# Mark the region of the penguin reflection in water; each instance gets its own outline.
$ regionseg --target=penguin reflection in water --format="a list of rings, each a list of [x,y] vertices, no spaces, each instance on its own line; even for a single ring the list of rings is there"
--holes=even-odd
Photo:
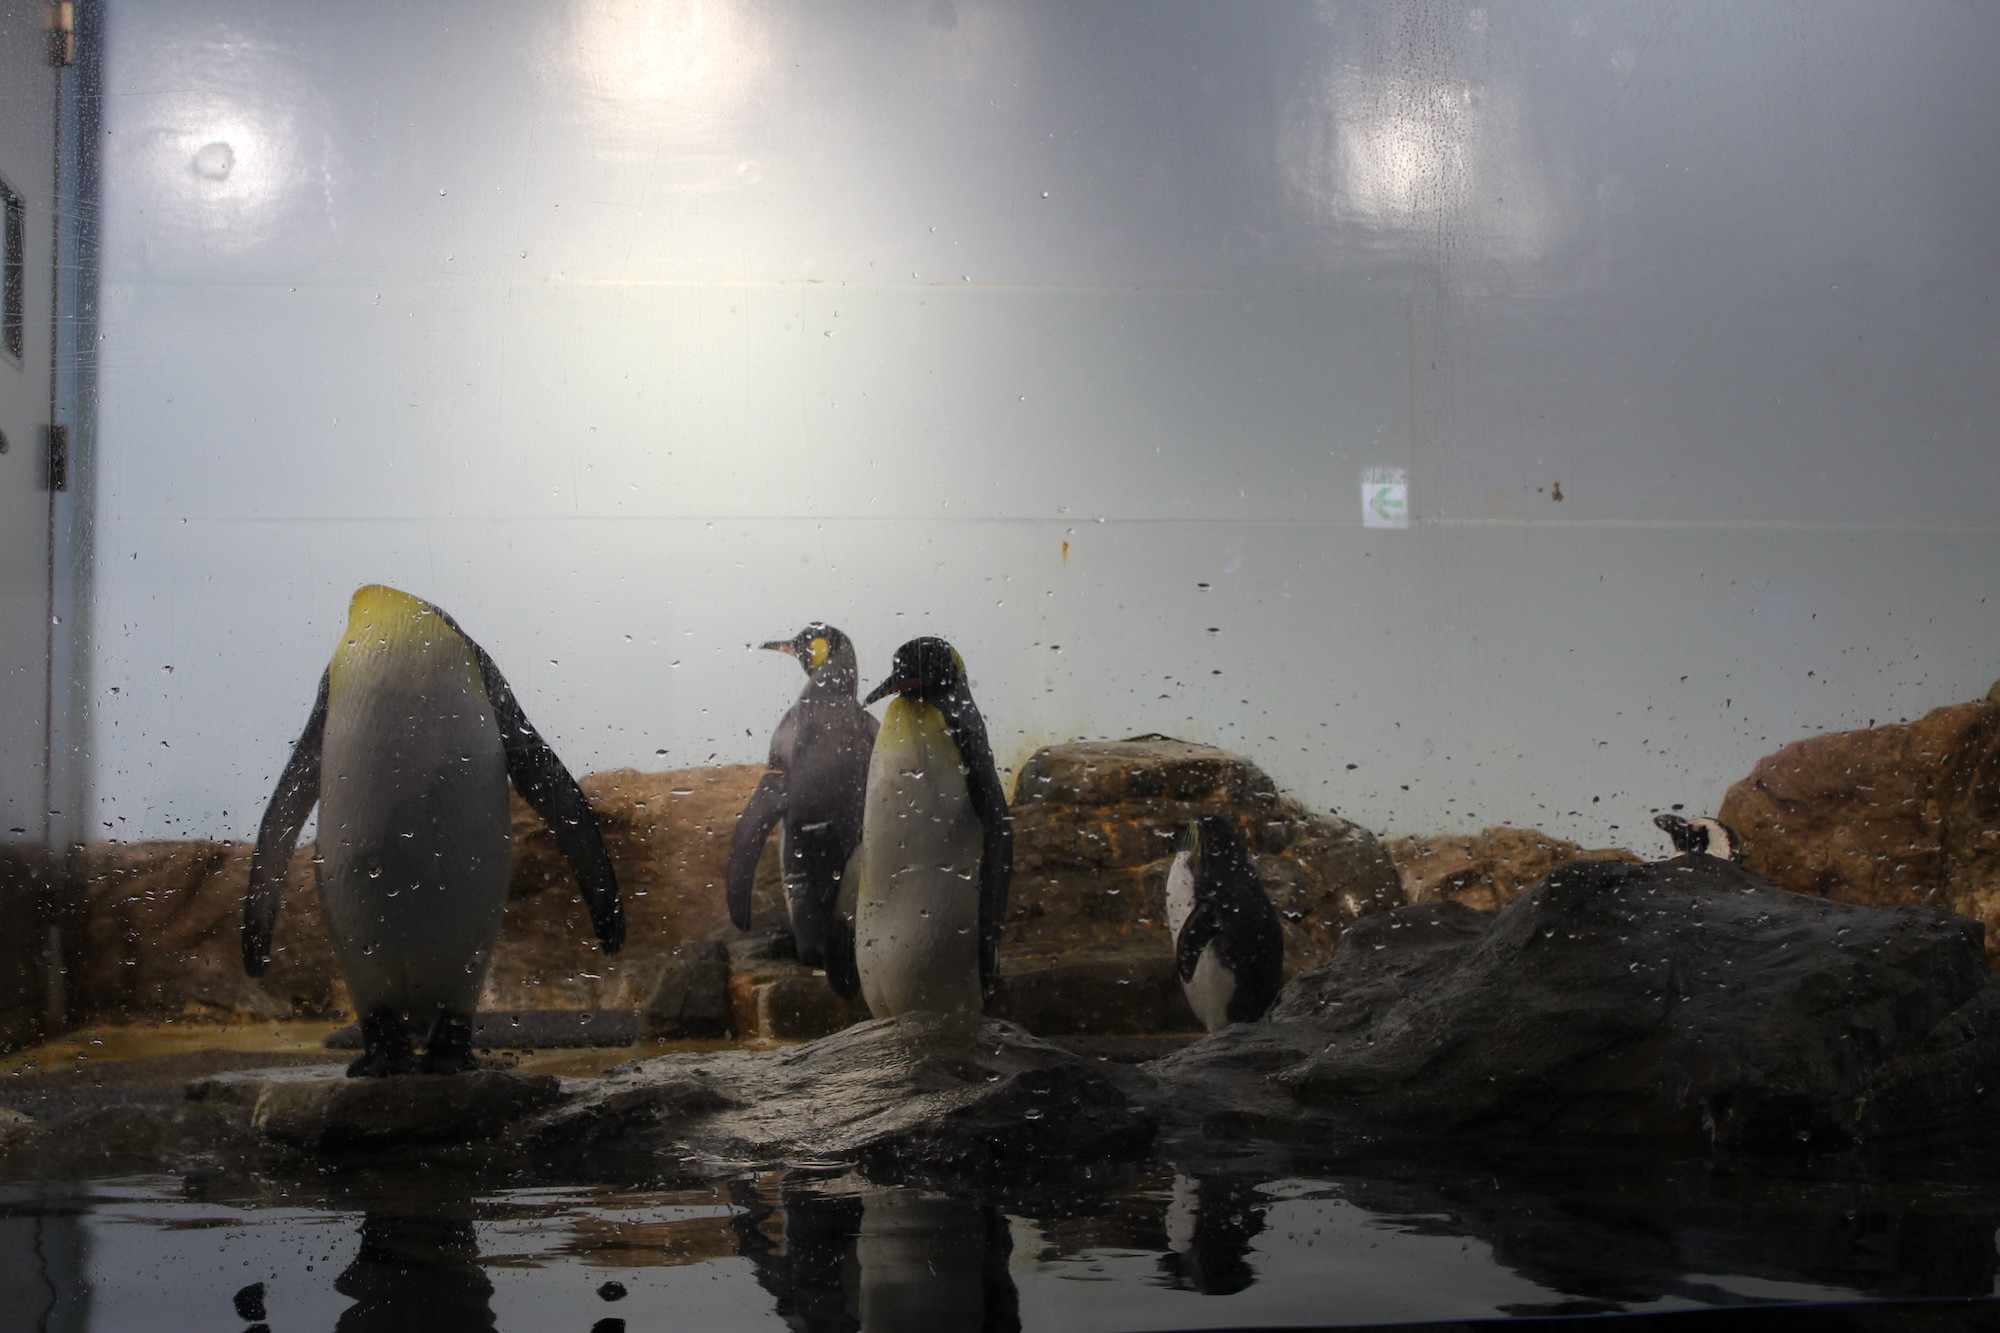
[[[594,814],[574,779],[528,721],[494,662],[443,611],[409,594],[372,584],[354,593],[346,631],[321,679],[316,703],[261,822],[245,899],[242,943],[245,971],[260,976],[268,965],[287,866],[306,816],[319,804],[319,882],[328,935],[361,1022],[365,1050],[347,1071],[350,1077],[473,1069],[471,1021],[501,924],[511,865],[508,781],[545,820],[575,874],[605,953],[617,953],[625,933],[617,888]],[[412,1050],[410,1033],[430,1033],[421,1064]]]
[[[1185,822],[1176,833],[1176,852],[1167,875],[1168,927],[1175,941],[1176,969],[1191,1007],[1208,1031],[1261,1018],[1275,1000],[1282,983],[1283,937],[1279,919],[1233,823],[1213,815]]]
[[[892,694],[869,762],[855,930],[858,974],[865,1001],[878,1019],[915,1011],[978,1014],[997,979],[997,952],[1011,870],[1012,823],[982,718],[969,691],[962,657],[945,640],[924,636],[898,648],[888,678],[867,697],[868,704]]]
[[[846,1000],[858,994],[852,927],[838,907],[850,859],[860,842],[868,762],[879,724],[858,700],[858,670],[854,646],[839,629],[815,621],[791,639],[764,643],[761,647],[795,656],[807,674],[808,682],[773,734],[766,771],[736,825],[727,867],[727,901],[733,923],[741,931],[751,928],[751,901],[758,861],[773,826],[780,829],[780,855],[789,915],[800,961],[825,970],[831,988]]]
[[[854,1178],[827,1180],[790,1172],[779,1180],[776,1208],[758,1184],[732,1187],[739,1252],[752,1263],[758,1282],[776,1298],[777,1312],[789,1328],[807,1333],[1020,1333],[1019,1297],[1011,1275],[1012,1228],[1005,1214],[993,1204],[905,1187],[861,1186]]]
[[[1173,1181],[1165,1221],[1169,1247],[1158,1263],[1173,1287],[1209,1295],[1231,1295],[1250,1287],[1256,1278],[1248,1259],[1255,1239],[1265,1228],[1265,1200],[1252,1181],[1228,1177],[1199,1177],[1180,1174]]]

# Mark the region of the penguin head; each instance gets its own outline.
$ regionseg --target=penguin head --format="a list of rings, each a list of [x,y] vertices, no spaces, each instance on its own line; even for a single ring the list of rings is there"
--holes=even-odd
[[[852,655],[852,643],[843,632],[823,622],[816,621],[809,624],[790,639],[765,642],[760,647],[794,656],[808,676],[816,675],[824,666],[845,654]]]
[[[965,682],[964,660],[949,643],[940,638],[927,636],[910,640],[897,649],[893,659],[889,676],[868,695],[863,703],[872,704],[892,694],[902,695],[924,702],[934,702],[949,694]]]
[[[1676,855],[1711,855],[1730,862],[1740,862],[1741,854],[1734,833],[1719,820],[1702,816],[1691,820],[1670,813],[1656,815],[1654,823],[1668,835],[1676,850]]]
[[[1197,865],[1243,855],[1241,838],[1235,824],[1223,816],[1210,814],[1183,821],[1174,827],[1174,853],[1189,852]]]

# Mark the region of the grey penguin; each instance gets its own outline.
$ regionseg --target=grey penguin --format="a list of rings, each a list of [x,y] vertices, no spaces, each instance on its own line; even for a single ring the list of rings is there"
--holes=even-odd
[[[1178,828],[1175,853],[1168,872],[1166,894],[1169,930],[1175,941],[1176,969],[1191,1007],[1208,1031],[1261,1018],[1276,998],[1282,983],[1283,937],[1279,919],[1233,823],[1219,816],[1209,815],[1185,822]]]
[[[856,650],[846,635],[830,625],[814,621],[789,640],[766,642],[761,647],[795,656],[808,675],[806,684],[773,733],[765,772],[736,824],[726,871],[727,901],[732,920],[740,931],[751,928],[751,892],[764,844],[774,826],[780,829],[780,853],[789,915],[800,961],[824,969],[832,990],[852,1000],[860,989],[854,961],[853,927],[838,907],[850,860],[860,843],[868,766],[879,723],[859,702]]]
[[[961,656],[944,639],[922,636],[898,648],[888,677],[863,701],[870,704],[893,693],[871,754],[868,771],[855,928],[857,968],[864,1000],[878,1019],[916,1011],[979,1014],[998,976],[998,947],[1012,865],[1013,822],[993,759],[984,721],[973,701]]]
[[[575,780],[530,723],[492,659],[442,610],[405,592],[371,584],[355,592],[345,633],[321,677],[316,702],[261,821],[245,898],[241,944],[245,971],[259,977],[268,965],[287,866],[306,816],[320,807],[318,872],[326,929],[363,1029],[364,1052],[348,1069],[349,1077],[472,1069],[471,1021],[506,907],[511,860],[509,781],[544,819],[576,875],[602,948],[611,955],[623,944],[624,925],[615,876],[593,812]],[[421,1063],[412,1050],[411,1032],[429,1033]]]
[[[1733,832],[1719,820],[1708,817],[1688,819],[1676,814],[1663,813],[1655,816],[1654,823],[1667,834],[1675,847],[1675,856],[1706,854],[1734,863],[1740,863],[1742,859],[1741,849]]]

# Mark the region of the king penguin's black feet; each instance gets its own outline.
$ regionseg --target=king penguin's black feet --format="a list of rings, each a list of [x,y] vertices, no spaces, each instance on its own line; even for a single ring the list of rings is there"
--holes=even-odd
[[[479,1067],[471,1045],[472,1023],[470,1016],[445,1013],[437,1019],[432,1029],[420,1069],[423,1073],[448,1074],[475,1070]]]
[[[400,1016],[387,1010],[367,1014],[361,1022],[364,1053],[347,1067],[347,1077],[381,1077],[418,1072],[419,1062]]]

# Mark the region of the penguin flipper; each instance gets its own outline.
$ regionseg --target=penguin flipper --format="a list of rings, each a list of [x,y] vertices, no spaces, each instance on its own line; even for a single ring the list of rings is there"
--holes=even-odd
[[[253,978],[262,976],[271,961],[271,945],[281,904],[286,873],[302,826],[319,798],[321,753],[329,698],[329,675],[323,670],[314,706],[261,820],[245,894],[241,941],[244,972]]]
[[[1192,980],[1204,949],[1218,937],[1221,925],[1221,914],[1212,899],[1199,901],[1184,924],[1176,941],[1175,956],[1176,972],[1184,985]]]
[[[501,737],[508,776],[517,791],[546,823],[576,878],[605,955],[616,954],[623,945],[625,927],[615,874],[594,812],[576,780],[528,720],[511,689],[492,659],[469,638]]]
[[[983,828],[980,874],[980,972],[983,992],[990,995],[999,980],[998,947],[1006,915],[1012,863],[1013,827],[1008,802],[998,776],[983,718],[961,687],[961,693],[943,701],[940,710],[965,768],[969,801]]]
[[[784,817],[787,809],[787,775],[782,769],[766,770],[736,823],[726,869],[726,899],[732,923],[740,930],[747,931],[752,925],[751,904],[757,867],[770,833]]]

